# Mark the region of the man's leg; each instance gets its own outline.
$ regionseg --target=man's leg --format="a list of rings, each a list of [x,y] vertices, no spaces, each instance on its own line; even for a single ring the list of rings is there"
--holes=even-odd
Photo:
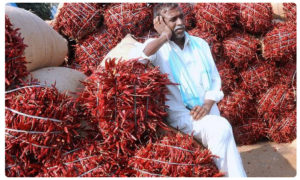
[[[198,140],[212,152],[212,154],[219,156],[215,161],[220,171],[225,173],[225,176],[232,177],[246,177],[246,174],[244,170],[241,158],[236,146],[232,131],[232,127],[226,119],[220,116],[212,115],[208,115],[197,121],[192,120],[193,124],[194,137]]]

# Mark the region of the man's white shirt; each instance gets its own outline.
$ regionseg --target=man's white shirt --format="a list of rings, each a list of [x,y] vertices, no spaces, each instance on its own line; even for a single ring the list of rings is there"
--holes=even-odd
[[[191,46],[190,45],[190,39],[186,36],[183,50],[176,44],[172,41],[165,42],[158,51],[154,54],[150,56],[146,56],[143,51],[147,44],[156,39],[153,38],[149,39],[144,43],[140,49],[141,51],[141,60],[142,62],[146,59],[150,60],[154,66],[158,66],[161,73],[167,73],[169,78],[171,82],[175,83],[170,67],[169,60],[169,53],[171,53],[170,49],[167,43],[169,43],[170,47],[174,49],[177,55],[181,56],[181,58],[186,67],[189,72],[192,79],[191,82],[195,83],[196,91],[199,92],[204,92],[204,94],[199,94],[200,98],[213,100],[218,102],[222,99],[224,95],[221,89],[221,80],[217,69],[211,53],[210,48],[207,42],[200,38],[193,36],[189,36],[190,38],[194,38],[200,45],[201,47],[200,51],[205,54],[209,63],[211,70],[211,75],[212,81],[210,90],[205,92],[199,89],[204,89],[201,78],[201,75],[199,69],[200,64],[200,60],[195,59],[193,55]],[[167,87],[170,93],[166,95],[167,98],[166,105],[168,105],[170,111],[188,111],[184,105],[180,92],[179,87],[175,85],[168,85]],[[219,111],[215,103],[212,109],[210,114],[214,114],[219,115]]]

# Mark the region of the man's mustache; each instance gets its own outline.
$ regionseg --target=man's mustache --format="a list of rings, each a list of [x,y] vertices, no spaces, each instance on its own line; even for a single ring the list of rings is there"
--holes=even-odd
[[[174,32],[175,31],[179,29],[185,29],[185,26],[183,25],[181,26],[177,26],[174,28]]]

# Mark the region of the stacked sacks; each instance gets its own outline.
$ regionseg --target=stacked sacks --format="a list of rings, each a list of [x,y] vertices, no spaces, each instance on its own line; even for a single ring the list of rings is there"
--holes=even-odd
[[[267,32],[272,26],[272,18],[273,20],[272,8],[271,3],[237,3],[238,11],[239,12],[238,17],[238,21],[244,29],[251,33],[255,34],[259,34]]]
[[[254,106],[252,104],[255,102],[252,95],[239,88],[238,90],[238,88],[230,94],[224,97],[224,98],[218,105],[219,108],[222,115],[223,116],[230,122],[232,126],[240,125],[245,123],[249,117],[255,117],[256,115],[256,110]]]
[[[106,28],[101,28],[98,32],[91,34],[84,39],[80,41],[75,46],[75,62],[80,66],[79,70],[87,75],[91,75],[93,72],[101,62],[103,59],[111,49],[117,45],[120,40],[119,40],[111,35],[111,34],[107,32]]]
[[[37,85],[33,85],[31,86],[26,86],[11,90],[6,92],[5,103],[5,125],[6,123],[5,133],[6,155],[17,158],[16,162],[19,168],[14,169],[17,172],[10,174],[17,174],[18,171],[23,171],[25,172],[24,176],[35,176],[39,171],[45,162],[58,158],[63,151],[72,149],[75,138],[79,135],[76,129],[80,127],[80,124],[77,118],[77,112],[74,101],[69,97],[58,92],[56,88],[44,87]],[[8,172],[13,170],[13,169],[6,169]]]
[[[295,139],[296,139],[297,132],[296,127],[297,126],[296,121],[296,109],[295,109],[291,112],[282,112],[282,115],[276,119],[270,119],[272,120],[268,122],[269,124],[269,128],[267,132],[268,134],[267,133],[268,138],[275,142],[280,143],[284,143],[291,142]]]
[[[253,116],[254,117],[247,118],[246,122],[244,123],[233,127],[233,132],[235,139],[236,143],[240,145],[246,145],[253,144],[262,140],[265,140],[267,135],[268,130],[267,125],[263,118],[261,118]]]
[[[242,89],[238,87],[234,87],[234,89],[231,94],[225,96],[223,100],[218,104],[222,116],[224,116],[229,121],[232,126],[235,139],[238,144],[243,145],[248,144],[252,144],[260,140],[265,139],[267,131],[267,126],[263,119],[258,116],[256,108],[253,104],[255,104],[255,98],[250,94]]]
[[[267,120],[268,119],[275,118],[283,112],[290,112],[294,110],[296,106],[295,101],[295,95],[292,89],[287,86],[288,85],[282,84],[277,84],[266,92],[260,95],[258,99],[258,103],[257,110],[259,114]]]
[[[64,59],[68,52],[67,45],[67,41],[40,18],[36,15],[30,12],[23,9],[9,6],[5,6],[6,24],[6,61],[7,79],[12,79],[6,82],[16,79],[17,81],[17,76],[21,77],[26,75],[28,73],[25,71],[30,71],[44,67],[53,66],[57,66],[63,64]],[[25,57],[27,63],[23,63]],[[25,48],[24,44],[26,44],[26,48]],[[25,64],[26,70],[24,67]]]
[[[277,80],[278,78],[280,83],[285,84],[290,88],[292,88],[295,92],[296,94],[296,76],[297,78],[296,69],[296,63],[291,61],[276,69],[276,75],[275,73]]]
[[[81,39],[88,34],[89,34],[96,30],[96,29],[101,23],[102,15],[103,11],[102,7],[98,4],[94,3],[64,3],[63,7],[61,7],[59,13],[56,18],[55,21],[54,29],[68,37],[72,39],[76,39],[77,40]]]
[[[266,92],[260,95],[257,102],[258,103],[257,110],[258,114],[263,117],[266,122],[269,129],[267,135],[270,140],[277,142],[290,142],[296,138],[296,102],[294,91],[285,84],[277,84]]]
[[[193,11],[195,15],[197,28],[201,30],[202,31],[209,32],[212,34],[216,34],[221,38],[227,35],[232,29],[233,24],[237,21],[236,20],[237,13],[235,4],[231,3],[197,3],[194,7]]]
[[[148,4],[144,3],[116,3],[111,5],[105,10],[104,17],[104,22],[108,29],[108,31],[116,37],[120,37],[122,38],[127,34],[129,33],[133,35],[138,37],[143,35],[145,31],[148,31],[153,23],[152,9]]]
[[[5,89],[7,89],[15,84],[18,84],[23,77],[27,76],[28,72],[25,65],[26,61],[24,55],[24,51],[26,46],[24,43],[20,33],[18,29],[13,28],[8,16],[5,16]]]
[[[268,32],[263,39],[262,44],[262,54],[265,59],[271,61],[276,61],[285,63],[291,60],[295,62],[296,56],[296,25],[292,23],[288,22],[284,22],[286,23],[278,23],[274,28],[274,29]]]
[[[249,92],[253,95],[257,95],[266,91],[273,83],[274,85],[275,77],[275,66],[273,65],[262,62],[258,62],[253,65],[254,66],[249,67],[246,71],[242,71],[240,74],[241,78],[242,78],[241,87]]]
[[[235,89],[238,85],[237,83],[238,77],[235,72],[234,68],[231,68],[230,64],[226,61],[225,61],[216,64],[222,83],[222,90],[224,93],[224,95],[228,95],[235,90]]]
[[[165,85],[171,84],[166,74],[160,74],[158,68],[152,68],[147,65],[142,64],[134,59],[126,61],[120,61],[116,63],[116,59],[105,61],[105,68],[99,67],[84,83],[85,89],[77,100],[82,106],[82,110],[87,118],[93,125],[98,127],[99,132],[103,138],[103,146],[107,149],[115,152],[115,158],[126,157],[132,155],[139,144],[144,143],[151,139],[154,140],[156,137],[156,131],[158,127],[165,127],[163,120],[167,115],[165,111],[165,95],[167,92]]]
[[[256,53],[258,49],[259,41],[254,37],[246,33],[233,32],[230,36],[229,36],[224,39],[222,43],[223,47],[223,52],[224,56],[235,68],[240,69],[244,69],[248,67],[257,57]]]
[[[288,21],[290,21],[296,24],[296,19],[297,15],[296,14],[297,8],[295,3],[283,3],[283,10],[286,17]]]
[[[163,137],[158,141],[154,143],[150,141],[146,146],[138,150],[132,158],[130,159],[129,164],[136,172],[136,177],[219,177],[224,175],[219,171],[214,162],[213,159],[216,158],[209,150],[202,147],[193,143],[193,138],[190,136],[172,132],[172,133]]]

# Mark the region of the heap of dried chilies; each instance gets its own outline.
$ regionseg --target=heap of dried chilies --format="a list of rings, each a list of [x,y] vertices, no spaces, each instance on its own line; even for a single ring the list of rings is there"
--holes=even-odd
[[[273,30],[269,31],[264,38],[262,42],[262,54],[265,59],[271,61],[277,61],[287,63],[285,62],[291,61],[295,61],[296,59],[296,25],[292,23],[288,22],[284,22],[286,23],[279,23],[275,26]]]
[[[135,172],[127,166],[127,161],[123,161],[126,163],[120,164],[120,160],[116,161],[111,154],[111,152],[104,150],[102,144],[98,141],[90,141],[87,139],[82,139],[73,150],[66,152],[59,158],[48,163],[43,166],[41,171],[37,176],[46,177],[110,177],[129,176]]]
[[[264,93],[270,86],[274,84],[275,78],[275,67],[276,66],[265,63],[258,62],[253,66],[249,67],[248,70],[244,71],[240,73],[241,79],[242,77],[241,87],[249,92],[253,95],[257,95],[261,93]]]
[[[26,47],[21,36],[19,29],[15,29],[11,23],[8,16],[5,16],[5,89],[8,89],[18,84],[23,77],[27,76],[29,72],[28,72],[26,67],[25,64],[27,63],[24,54],[23,54]]]
[[[25,86],[12,90],[6,92],[5,97],[5,131],[6,157],[13,157],[11,158],[6,158],[6,161],[10,161],[15,157],[17,162],[16,166],[20,168],[8,168],[6,172],[20,176],[35,176],[39,171],[41,166],[46,162],[53,158],[54,159],[58,158],[63,151],[73,148],[74,138],[79,135],[76,129],[80,127],[80,123],[76,120],[77,112],[74,101],[71,98],[64,94],[60,94],[56,88],[48,87],[43,87],[39,85],[33,85],[29,86]],[[7,162],[7,168],[11,163]],[[11,171],[16,171],[13,173],[9,172]],[[23,172],[26,174],[21,174]]]
[[[107,27],[108,27],[108,31],[117,37],[125,37],[125,35],[129,33],[133,35],[138,37],[143,35],[145,31],[149,30],[151,27],[153,21],[152,14],[152,8],[146,3],[115,3],[107,8],[105,11],[104,16],[104,22]]]
[[[259,118],[254,116],[252,117],[246,118],[246,122],[245,122],[242,124],[233,126],[233,132],[236,143],[240,145],[244,145],[253,144],[261,140],[267,139],[266,138],[266,137],[268,129],[266,123],[263,118]]]
[[[103,145],[108,151],[112,149],[116,151],[115,158],[126,157],[133,154],[138,145],[146,142],[150,139],[156,139],[156,130],[158,126],[164,127],[163,119],[167,116],[165,103],[165,95],[167,91],[166,85],[171,84],[166,74],[160,74],[158,68],[151,68],[149,64],[145,65],[133,59],[116,63],[116,58],[105,62],[105,68],[100,67],[84,82],[85,88],[77,101],[82,105],[82,112],[85,112],[87,118],[93,125],[98,127],[99,131],[103,139]]]
[[[238,21],[242,26],[245,30],[254,34],[259,34],[267,32],[272,26],[272,22],[273,16],[271,3],[237,3],[238,11],[239,12],[238,17]]]
[[[254,101],[253,96],[240,88],[236,88],[232,93],[224,97],[218,104],[219,110],[220,108],[221,115],[228,119],[232,126],[240,125],[245,123],[247,122],[247,118],[252,117],[256,115],[256,111],[255,106],[253,106]]]
[[[296,3],[283,3],[283,9],[286,17],[288,21],[289,21],[296,24],[296,20],[297,14],[296,16],[297,10]]]
[[[184,23],[187,30],[193,29],[196,25],[195,14],[194,16],[193,10],[193,6],[195,6],[191,3],[179,3],[179,6],[182,10],[184,17]]]
[[[212,34],[216,34],[221,38],[227,35],[232,29],[232,25],[235,23],[237,14],[236,8],[235,4],[231,3],[196,3],[193,10],[196,18],[196,24],[198,29],[205,32],[209,32]]]
[[[54,29],[72,39],[79,40],[96,30],[97,27],[101,25],[101,20],[103,17],[102,15],[103,11],[102,7],[100,3],[64,3],[63,7],[61,8],[54,25]]]
[[[255,38],[249,34],[245,33],[234,32],[229,36],[224,39],[222,43],[224,53],[224,57],[229,60],[229,61],[235,68],[240,69],[246,69],[257,57],[256,52],[258,49],[259,41]]]
[[[222,82],[222,90],[225,96],[228,95],[235,90],[238,85],[237,81],[238,77],[235,72],[234,70],[235,69],[231,67],[229,62],[227,61],[221,61],[223,62],[218,61],[218,63],[216,63],[217,68]]]
[[[115,47],[120,40],[120,39],[117,38],[112,36],[111,34],[107,32],[106,28],[102,28],[99,32],[96,32],[88,36],[84,39],[78,42],[75,46],[75,60],[80,66],[79,70],[86,74],[87,75],[91,75],[93,72],[101,62],[110,50]]]
[[[158,141],[154,143],[150,141],[146,146],[138,150],[132,158],[130,159],[129,164],[136,172],[136,177],[219,177],[223,175],[218,169],[213,160],[216,156],[212,155],[208,149],[205,149],[198,144],[193,143],[193,138],[188,135],[184,135],[180,133],[170,132],[169,134],[163,137]]]

